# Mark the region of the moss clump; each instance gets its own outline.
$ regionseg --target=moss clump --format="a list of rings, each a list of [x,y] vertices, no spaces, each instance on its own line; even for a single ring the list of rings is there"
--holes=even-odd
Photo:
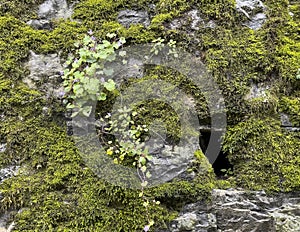
[[[235,179],[238,185],[250,189],[260,190],[263,189],[271,191],[296,191],[300,189],[300,172],[299,170],[300,160],[299,156],[300,142],[296,135],[289,134],[281,129],[279,120],[268,118],[262,119],[254,117],[240,123],[232,127],[228,130],[224,140],[223,149],[228,155],[230,161],[234,166]]]
[[[290,118],[290,120],[294,127],[295,126],[300,127],[300,98],[294,97],[282,97],[280,104],[281,111],[288,114]]]
[[[70,52],[74,46],[74,43],[79,40],[83,38],[83,36],[88,30],[88,28],[84,25],[80,23],[67,20],[61,20],[54,23],[54,29],[51,31],[43,32],[45,33],[44,37],[43,42],[40,46],[35,49],[38,53],[48,53],[62,51],[65,56]]]
[[[101,180],[85,167],[71,139],[58,127],[53,123],[37,121],[26,121],[21,125],[17,124],[13,126],[27,130],[28,134],[23,133],[27,138],[22,140],[21,144],[14,144],[13,152],[20,151],[23,166],[19,175],[4,182],[0,188],[3,197],[1,206],[1,210],[11,208],[25,208],[22,212],[16,216],[16,231],[46,230],[51,231],[129,231],[140,231],[146,223],[146,213],[141,200],[138,196],[139,192],[114,186]],[[172,183],[167,183],[151,189],[146,190],[145,195],[161,201],[161,206],[149,207],[149,212],[155,221],[157,227],[164,227],[168,221],[173,219],[177,212],[171,207],[191,201],[208,198],[213,185],[214,176],[211,168],[206,172],[201,165],[203,161],[199,159],[199,170],[202,170],[201,174],[192,182],[174,180]],[[29,127],[29,122],[41,127]],[[7,136],[13,136],[13,131],[9,131]]]
[[[44,0],[26,0],[24,1],[1,1],[0,6],[0,16],[8,15],[8,14],[17,18],[24,21],[37,17],[36,13],[35,13],[38,7],[38,5],[44,2]]]
[[[2,61],[0,65],[0,72],[1,72],[10,76],[19,77],[24,75],[22,68],[22,62],[28,55],[30,49],[36,49],[41,43],[44,37],[41,32],[34,30],[24,23],[15,18],[11,16],[4,17],[0,17],[0,58]]]
[[[87,1],[83,1],[76,5],[73,16],[76,20],[77,19],[88,21],[93,21],[102,20],[106,18],[111,19],[111,20],[117,17],[117,8],[122,6],[126,2],[123,0],[116,1],[110,0],[111,1],[99,0],[85,0]]]
[[[229,123],[235,123],[245,115],[249,113],[249,107],[244,97],[249,91],[251,84],[266,81],[270,78],[269,75],[271,63],[268,53],[267,45],[263,43],[262,35],[258,32],[245,28],[242,29],[237,27],[229,30],[217,27],[219,29],[199,35],[202,41],[201,48],[204,51],[203,56],[204,62],[211,75],[215,78],[221,89],[227,105],[228,113],[228,119]]]
[[[7,150],[1,156],[2,164],[7,164],[10,156],[12,161],[22,165],[19,175],[2,183],[0,189],[2,196],[1,211],[11,208],[20,209],[26,209],[15,218],[17,222],[16,231],[31,231],[35,230],[60,231],[108,231],[140,231],[147,222],[145,218],[146,213],[141,200],[138,196],[139,192],[114,186],[101,180],[85,167],[75,146],[70,137],[66,136],[65,132],[53,122],[45,121],[43,117],[38,117],[38,112],[34,112],[26,117],[21,111],[14,117],[10,116],[10,120],[5,123],[1,122],[1,134],[7,143]],[[148,209],[159,226],[163,225],[173,213],[166,210],[164,205]]]
[[[235,8],[236,4],[236,1],[232,0],[208,0],[204,1],[200,1],[200,4],[199,9],[202,14],[211,19],[215,19],[216,20],[218,25],[221,25],[227,28],[231,27],[236,24],[237,24],[238,20],[240,19],[236,12]]]

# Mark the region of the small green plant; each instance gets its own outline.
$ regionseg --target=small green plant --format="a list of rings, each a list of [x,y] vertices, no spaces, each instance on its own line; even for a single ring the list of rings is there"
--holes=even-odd
[[[76,49],[75,54],[70,56],[67,62],[68,68],[65,69],[63,75],[65,94],[65,100],[67,105],[67,109],[73,109],[72,117],[79,115],[87,117],[91,115],[93,109],[90,102],[101,101],[106,101],[108,92],[117,92],[114,80],[107,78],[114,74],[114,70],[107,65],[116,60],[116,50],[123,46],[126,42],[125,38],[117,39],[116,34],[107,34],[107,40],[99,40],[92,35],[94,34],[90,31],[81,42],[75,44]],[[147,170],[147,163],[152,159],[144,142],[144,138],[148,131],[147,125],[137,125],[134,120],[138,113],[125,107],[118,110],[118,115],[113,119],[110,113],[103,117],[98,113],[98,119],[95,124],[98,129],[99,137],[103,146],[105,147],[106,154],[112,157],[115,164],[120,164],[130,166],[136,169],[141,182],[141,191],[139,195],[143,201],[143,205],[146,209],[147,225],[143,228],[146,232],[154,225],[154,221],[151,217],[149,211],[150,204],[158,205],[161,203],[152,197],[145,196],[145,188],[149,185],[148,181],[151,177],[151,173]],[[151,56],[157,55],[165,46],[164,39],[159,38],[153,41],[153,46],[151,50]],[[179,56],[176,52],[176,42],[172,40],[168,43],[169,48],[168,55]],[[121,51],[117,54],[123,58],[123,64],[127,64],[125,51]]]
[[[125,107],[118,110],[118,115],[113,119],[111,114],[107,114],[104,118],[99,118],[99,134],[102,138],[106,136],[115,139],[102,140],[102,141],[106,147],[106,153],[114,158],[114,163],[126,165],[136,168],[136,170],[141,182],[141,191],[139,194],[143,201],[143,205],[146,210],[147,224],[144,228],[144,231],[148,231],[150,227],[154,225],[154,221],[150,218],[149,207],[151,203],[157,205],[161,203],[150,197],[145,196],[144,192],[146,187],[148,186],[148,179],[151,178],[151,174],[147,168],[147,164],[152,158],[148,151],[148,149],[143,141],[143,135],[148,132],[147,125],[136,125],[133,119],[138,113]]]
[[[176,41],[175,41],[171,39],[167,44],[163,43],[166,41],[160,37],[152,41],[152,45],[151,52],[153,55],[156,55],[167,45],[169,49],[168,51],[168,55],[173,55],[176,59],[178,56],[178,54],[176,50]]]
[[[222,169],[220,170],[223,174],[224,177],[229,177],[234,175],[233,169],[229,168],[230,169]]]
[[[108,40],[99,40],[92,36],[92,32],[85,36],[81,43],[75,43],[76,50],[75,55],[70,56],[67,62],[68,67],[64,71],[63,77],[66,96],[68,100],[67,108],[73,110],[72,118],[79,114],[86,116],[90,115],[92,111],[92,106],[88,104],[91,101],[102,101],[106,99],[107,95],[107,91],[111,92],[115,90],[115,82],[111,79],[106,80],[103,78],[113,75],[113,69],[107,68],[106,64],[115,60],[116,56],[115,50],[121,47],[126,42],[125,38],[116,39],[116,34],[107,34],[107,36],[112,42]],[[99,76],[103,76],[100,80]]]

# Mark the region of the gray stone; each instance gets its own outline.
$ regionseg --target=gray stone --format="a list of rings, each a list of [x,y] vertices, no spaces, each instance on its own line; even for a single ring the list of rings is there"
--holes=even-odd
[[[300,231],[300,216],[289,215],[289,214],[285,212],[281,212],[284,210],[280,209],[272,213],[270,213],[270,216],[274,219],[276,231],[284,232],[299,231]],[[297,209],[298,215],[300,211],[300,205]]]
[[[25,65],[29,68],[30,72],[30,73],[29,77],[33,80],[37,81],[41,81],[42,78],[46,76],[48,77],[51,76],[56,75],[62,70],[62,66],[60,62],[59,55],[57,54],[50,54],[46,55],[42,54],[41,55],[37,54],[32,51],[30,53],[30,57],[28,63]]]
[[[300,132],[300,127],[285,127],[284,129],[290,132]]]
[[[39,90],[47,93],[47,96],[53,96],[57,98],[61,98],[61,93],[63,92],[63,88],[60,83],[60,73],[63,69],[60,59],[58,54],[51,54],[43,55],[36,54],[31,51],[29,61],[25,65],[30,71],[29,76],[25,77],[22,82],[26,83],[30,88],[36,89],[40,89]]]
[[[38,17],[41,19],[45,19],[62,18],[70,18],[72,14],[72,9],[70,8],[69,7],[66,0],[48,0],[39,6],[38,15]]]
[[[9,225],[7,229],[6,229],[5,225],[7,220],[8,220],[10,215],[8,214],[4,214],[0,219],[0,232],[9,232],[13,231],[14,227],[15,227],[15,223],[13,222]]]
[[[176,232],[185,231],[190,231],[197,232],[202,231],[209,232],[213,231],[232,232],[259,232],[263,231],[274,232],[283,232],[300,231],[300,193],[286,194],[280,194],[269,196],[263,191],[252,191],[234,190],[236,189],[223,190],[215,189],[212,193],[212,201],[209,203],[199,202],[185,205],[178,217],[174,221],[170,223],[169,229],[164,231]]]
[[[0,143],[0,153],[3,152],[7,151],[6,150],[6,148],[7,144],[5,143]]]
[[[215,28],[216,26],[215,22],[211,20],[207,22],[202,18],[201,18],[200,14],[198,10],[194,9],[195,10],[191,10],[185,13],[180,17],[173,20],[168,24],[167,23],[167,27],[173,30],[176,29],[176,30],[186,28],[187,30],[196,31],[200,29],[201,28]]]
[[[169,228],[171,229],[165,231],[180,232],[186,231],[197,232],[205,232],[209,231],[212,232],[217,231],[217,229],[216,218],[214,214],[209,212],[209,207],[208,209],[205,205],[198,202],[199,203],[194,203],[186,205],[184,207],[178,218],[171,222],[170,226]]]
[[[213,29],[218,25],[212,20],[211,20],[204,26],[207,28],[209,28]]]
[[[281,113],[280,116],[281,121],[281,125],[284,127],[291,127],[293,126],[289,119],[289,116],[287,114]]]
[[[266,6],[259,0],[236,0],[236,7],[237,11],[246,16],[248,20],[243,24],[250,28],[254,30],[257,30],[261,28],[266,20],[267,19],[265,11],[266,11]]]
[[[176,219],[177,223],[178,221],[177,227],[179,230],[183,230],[192,231],[195,226],[197,222],[197,215],[194,213],[188,213],[186,214],[185,214]]]
[[[36,29],[44,29],[48,30],[51,29],[51,25],[50,21],[53,19],[59,19],[63,18],[64,19],[71,18],[73,11],[73,5],[71,6],[68,5],[66,0],[47,0],[39,6],[38,15],[38,19],[30,20],[26,23]]]
[[[176,177],[187,180],[194,178],[195,174],[191,172],[191,173],[187,172],[188,167],[193,163],[194,157],[194,152],[198,149],[200,149],[198,143],[190,141],[189,143],[182,146],[173,145],[168,145],[164,144],[164,141],[154,140],[158,142],[156,143],[152,141],[151,145],[146,143],[150,147],[150,151],[152,155],[152,158],[149,164],[149,170],[152,175],[152,179],[151,177],[152,184],[160,183],[169,181]],[[208,170],[199,170],[204,172]]]
[[[136,78],[140,78],[144,76],[144,65],[142,60],[135,59],[134,57],[129,57],[128,60],[128,67],[127,71],[123,77],[125,79],[134,77]]]
[[[5,180],[10,178],[16,175],[20,167],[21,166],[12,165],[10,166],[9,166],[5,168],[0,169],[0,183],[1,183]]]
[[[264,103],[268,101],[268,96],[267,92],[270,88],[270,86],[263,84],[253,84],[250,89],[249,93],[245,96],[245,100],[251,100],[259,98],[262,98]]]
[[[51,29],[51,24],[49,20],[45,20],[43,19],[39,20],[35,19],[36,20],[31,20],[27,22],[28,25],[38,30],[44,29],[42,30],[47,30]]]
[[[284,129],[290,132],[298,132],[300,131],[300,127],[294,127],[292,123],[291,123],[288,115],[284,113],[280,113],[281,126],[285,128]]]
[[[250,21],[245,23],[245,25],[254,30],[256,30],[260,29],[266,20],[267,17],[266,16],[264,13],[259,13],[252,17],[252,19]]]
[[[117,21],[125,27],[129,27],[133,24],[141,24],[147,27],[150,25],[150,21],[148,13],[145,11],[126,10],[123,10],[119,12],[117,19]]]

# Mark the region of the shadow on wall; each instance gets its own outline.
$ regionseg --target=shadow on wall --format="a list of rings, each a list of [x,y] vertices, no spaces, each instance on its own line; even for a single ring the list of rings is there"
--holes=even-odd
[[[213,164],[212,166],[217,177],[222,177],[226,174],[221,170],[227,169],[225,170],[232,169],[233,167],[233,166],[229,161],[226,154],[222,151],[221,150],[217,158]],[[208,129],[201,129],[200,132],[201,133],[200,138],[200,146],[204,154],[206,152],[209,142],[211,134],[211,130],[207,128]]]

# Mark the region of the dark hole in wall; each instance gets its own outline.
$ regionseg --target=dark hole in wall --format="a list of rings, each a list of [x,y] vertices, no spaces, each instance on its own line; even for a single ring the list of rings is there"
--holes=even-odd
[[[217,158],[213,164],[212,166],[216,175],[219,177],[223,177],[225,174],[225,172],[221,170],[228,170],[233,168],[233,166],[229,161],[226,154],[222,151],[221,150]],[[200,136],[200,146],[204,154],[206,152],[209,142],[211,134],[211,131],[208,129],[203,129],[205,130],[200,130],[201,135]]]

